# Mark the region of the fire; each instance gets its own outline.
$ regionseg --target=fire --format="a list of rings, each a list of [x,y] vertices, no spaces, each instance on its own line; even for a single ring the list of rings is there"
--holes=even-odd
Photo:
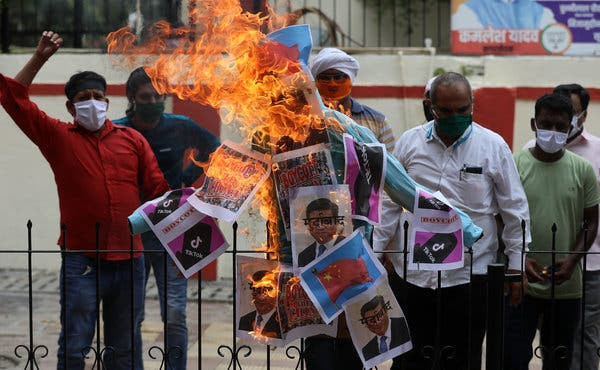
[[[167,22],[157,22],[148,34],[147,40],[138,40],[127,26],[107,35],[108,52],[114,63],[129,67],[143,65],[157,91],[162,94],[173,94],[181,99],[194,101],[213,107],[219,112],[222,124],[234,124],[247,147],[270,154],[289,150],[299,143],[304,143],[311,133],[331,127],[339,131],[340,125],[333,119],[324,119],[316,100],[308,100],[307,95],[314,94],[316,88],[310,76],[298,60],[299,52],[298,47],[290,47],[269,40],[263,31],[271,31],[297,21],[300,14],[277,15],[268,7],[268,15],[243,12],[239,0],[205,0],[195,2],[195,7],[190,10],[190,25],[173,29]],[[263,247],[270,259],[277,259],[282,237],[278,225],[279,213],[273,181],[269,178],[258,191],[252,204],[267,221],[267,241]],[[224,184],[241,182],[241,187],[252,187],[258,182],[261,172],[245,177],[239,175],[245,171],[231,157],[212,154],[207,163],[194,162],[203,168],[208,176],[214,177]],[[260,289],[271,297],[276,297],[278,269],[268,273],[259,281],[252,281],[252,289]]]

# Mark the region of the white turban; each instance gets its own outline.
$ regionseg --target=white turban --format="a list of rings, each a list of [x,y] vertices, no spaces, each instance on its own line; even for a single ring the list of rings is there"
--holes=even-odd
[[[313,60],[311,71],[315,78],[321,73],[329,69],[335,69],[348,75],[353,84],[360,66],[357,60],[343,51],[336,48],[323,48],[316,56]]]

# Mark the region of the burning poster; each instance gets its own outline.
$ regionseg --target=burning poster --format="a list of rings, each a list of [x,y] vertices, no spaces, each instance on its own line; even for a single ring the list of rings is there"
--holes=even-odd
[[[385,278],[386,272],[384,268],[375,256],[359,228],[321,256],[304,267],[300,269],[300,280],[303,287],[315,305],[321,316],[326,323],[330,322],[341,313],[343,303],[363,292],[371,286],[381,277]]]
[[[374,224],[378,224],[381,216],[382,196],[386,171],[386,152],[385,145],[380,143],[373,143],[369,144],[361,143],[357,143],[349,134],[344,134],[345,166],[345,178],[344,182],[349,185],[350,193],[352,197],[352,214],[354,218],[363,220]]]
[[[286,152],[273,156],[273,164],[272,168],[279,206],[286,233],[287,240],[291,240],[290,228],[289,189],[298,187],[337,184],[333,165],[330,153],[328,147],[324,144],[319,144],[300,149]]]
[[[448,270],[463,267],[464,261],[464,255],[461,219],[457,212],[444,200],[442,194],[433,195],[422,189],[417,188],[415,198],[411,238],[411,243],[409,247],[409,269],[418,270]]]
[[[211,216],[231,222],[235,221],[246,207],[262,184],[268,178],[270,169],[268,160],[263,154],[250,150],[230,141],[226,141],[210,156],[210,164],[206,171],[206,176],[204,182],[194,195],[188,198],[188,202],[201,212]]]
[[[147,202],[137,210],[171,257],[184,276],[188,278],[217,258],[229,247],[225,239],[214,219],[199,212],[185,200],[194,193],[194,188],[185,188],[167,192],[163,197]]]
[[[329,325],[324,323],[318,311],[302,287],[297,277],[295,277],[290,268],[282,268],[278,278],[279,286],[278,293],[278,310],[282,335],[287,343],[299,338],[320,334],[324,334],[335,337],[337,332],[337,320],[332,321]]]
[[[279,270],[279,262],[258,258],[239,256],[237,260],[237,282],[236,299],[237,315],[236,319],[237,325],[237,334],[238,338],[259,339],[269,344],[284,345],[277,305]]]
[[[347,322],[354,346],[362,361],[365,369],[369,369],[413,349],[407,321],[386,279],[383,279],[363,293],[344,304],[344,310]]]
[[[292,250],[293,267],[297,268],[305,266],[321,255],[352,233],[352,224],[350,216],[350,197],[348,185],[323,185],[321,186],[302,187],[290,189],[290,203]]]

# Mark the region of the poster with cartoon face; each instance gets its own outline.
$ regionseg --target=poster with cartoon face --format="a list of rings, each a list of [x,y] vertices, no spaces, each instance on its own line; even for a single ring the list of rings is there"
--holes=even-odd
[[[382,279],[365,292],[344,304],[344,310],[354,346],[362,361],[365,368],[369,369],[412,349],[408,324],[402,310],[389,286],[387,279]]]
[[[292,254],[293,265],[296,270],[308,264],[352,233],[352,223],[350,211],[350,193],[347,185],[325,185],[321,186],[302,187],[290,189],[290,208],[291,220]]]

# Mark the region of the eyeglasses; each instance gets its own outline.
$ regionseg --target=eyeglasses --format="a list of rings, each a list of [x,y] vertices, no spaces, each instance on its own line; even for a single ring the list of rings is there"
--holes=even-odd
[[[384,316],[387,311],[391,310],[391,305],[389,301],[387,301],[384,306],[378,312],[373,315],[369,316],[363,316],[360,321],[362,325],[363,324],[370,325],[374,325],[380,322]]]
[[[343,73],[339,73],[337,74],[320,74],[317,76],[317,80],[328,82],[326,81],[341,81],[345,80],[350,77]]]
[[[256,287],[250,287],[250,289],[253,295],[261,295],[269,292],[273,290],[274,288],[270,286],[263,286],[265,287],[260,287],[254,288]]]
[[[335,224],[338,224],[343,225],[344,216],[333,216],[331,217],[323,217],[307,218],[303,219],[304,221],[304,225],[308,225],[311,227],[316,228],[320,226],[321,227],[326,227],[331,226]]]

